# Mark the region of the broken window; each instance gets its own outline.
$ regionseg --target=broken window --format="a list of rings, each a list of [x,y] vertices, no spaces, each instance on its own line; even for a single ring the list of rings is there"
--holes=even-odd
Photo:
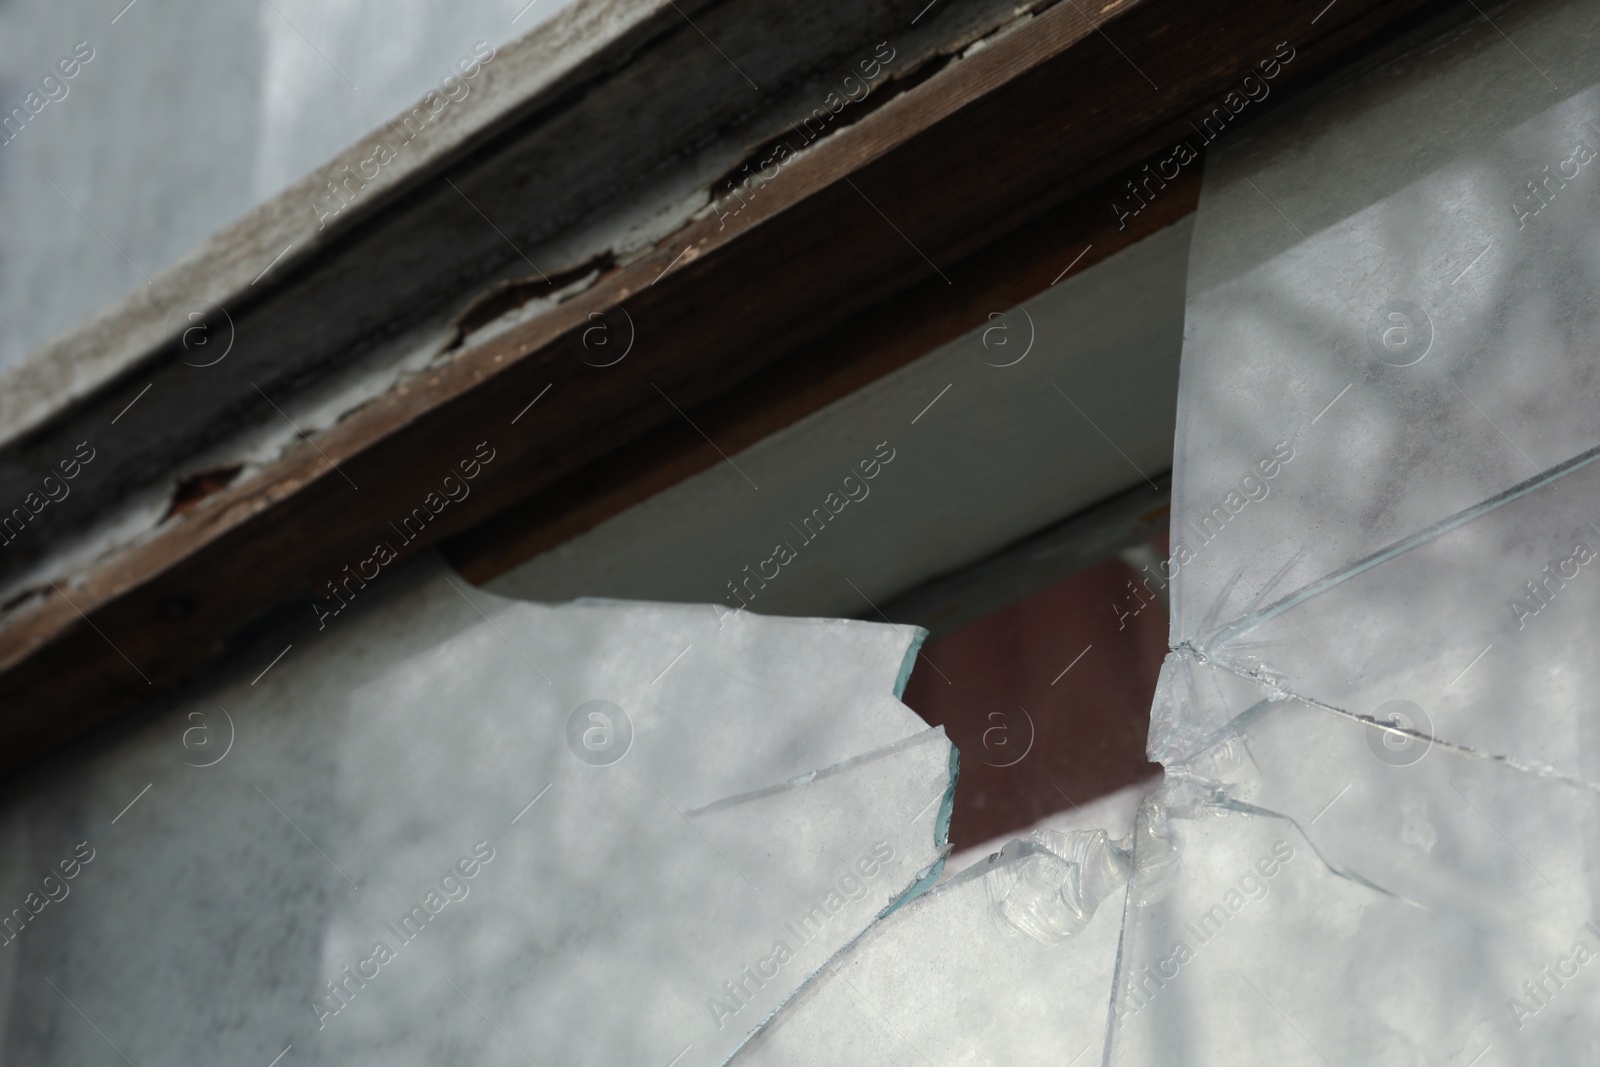
[[[826,1064],[1543,1063],[1582,1057],[1600,1004],[1593,840],[1600,817],[1590,738],[1600,598],[1600,445],[1595,436],[1600,106],[1593,61],[1600,3],[1561,0],[1425,30],[1237,131],[1211,123],[1199,211],[968,333],[503,571],[484,589],[430,551],[316,617],[266,616],[200,674],[16,785],[0,812],[0,1015],[5,1050],[19,1061],[81,1064],[255,1057],[262,1063]],[[990,331],[1023,325],[1044,358],[996,358]],[[1178,295],[1183,297],[1175,438],[1167,455]],[[1055,439],[1020,417],[1048,409],[1073,428]],[[1073,381],[1048,360],[1074,346]],[[789,517],[796,542],[765,547]]]

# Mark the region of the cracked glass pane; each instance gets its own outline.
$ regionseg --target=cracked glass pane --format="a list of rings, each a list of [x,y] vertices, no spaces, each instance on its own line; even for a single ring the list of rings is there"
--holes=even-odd
[[[884,918],[801,992],[732,1062],[742,1067],[812,1063],[869,1062],[913,1067],[930,1063],[1093,1063],[1102,1046],[1118,939],[1127,855],[1109,844],[1103,831],[1045,832],[1010,845]]]
[[[314,1063],[812,1064],[1539,1063],[1592,1059],[1598,1051],[1600,770],[1589,737],[1600,674],[1600,508],[1596,283],[1600,281],[1600,0],[1542,0],[1370,60],[1212,148],[1193,230],[1168,560],[1154,568],[1171,602],[1170,638],[1151,707],[1148,753],[1165,778],[1114,837],[1043,773],[1086,826],[1045,825],[944,879],[957,750],[900,702],[922,634],[909,627],[614,600],[535,605],[468,589],[433,558],[407,565],[283,665],[282,630],[263,622],[252,647],[79,754],[20,785],[1,827],[9,854],[59,872],[34,883],[16,858],[0,874],[18,909],[0,923],[7,1050],[20,1062],[90,1063],[158,1047],[197,1063],[252,1049]],[[992,791],[1039,736],[1019,698],[1020,722],[981,717]]]
[[[1593,72],[1600,3],[1540,3],[1418,42],[1349,74],[1213,151],[1194,232],[1180,398],[1171,543],[1172,643],[1152,708],[1150,752],[1167,774],[1126,840],[1042,829],[885,918],[831,964],[741,1053],[741,1063],[828,1062],[863,1049],[891,1063],[1070,1062],[1098,1053],[1104,1063],[1538,1063],[1594,1058],[1600,1010],[1597,835],[1600,815],[1590,696],[1600,684],[1600,583],[1587,575],[1600,553],[1600,440],[1593,427],[1600,320],[1593,297],[1600,278],[1600,92]]]
[[[40,1023],[11,1038],[22,1060],[105,1063],[102,1037],[74,1021],[77,1007],[127,1049],[183,1048],[194,1063],[259,1048],[262,1064],[292,1045],[296,1063],[522,1062],[719,1064],[814,972],[890,908],[941,873],[956,750],[898,701],[921,632],[869,622],[776,618],[691,606],[612,602],[534,605],[475,591],[427,559],[260,679],[243,673],[197,685],[73,777],[12,806],[9,839],[58,840],[127,804],[116,828],[139,836],[88,834],[68,900],[8,936],[0,966],[46,975],[53,984],[13,981],[9,1008]]]
[[[1597,801],[1592,730],[1600,588],[1585,575],[1597,553],[1596,391],[1600,97],[1593,71],[1600,4],[1534,4],[1498,26],[1480,22],[1390,56],[1238,136],[1212,156],[1195,225],[1174,484],[1172,646],[1152,714],[1151,752],[1168,772],[1158,802],[1182,861],[1157,898],[1128,905],[1113,1005],[1108,1062],[1530,1063],[1594,1055],[1600,990],[1585,965],[1600,952],[1595,915]]]

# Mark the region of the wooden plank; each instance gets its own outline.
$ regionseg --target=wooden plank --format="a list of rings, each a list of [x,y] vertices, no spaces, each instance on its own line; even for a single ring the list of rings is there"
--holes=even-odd
[[[1272,0],[1125,0],[1103,7],[1104,21],[1092,26],[1074,2],[1051,7],[796,157],[735,217],[695,224],[578,297],[393,389],[272,466],[209,498],[149,541],[114,554],[0,629],[0,760],[11,767],[184,676],[249,619],[298,598],[305,607],[307,641],[316,640],[316,616],[305,598],[373,560],[375,545],[387,539],[400,558],[481,522],[712,401],[896,295],[938,282],[953,294],[960,263],[981,263],[981,250],[1097,187],[1177,138],[1189,115],[1216,102],[1280,41],[1293,39],[1297,59],[1281,73],[1277,87],[1305,82],[1426,7],[1422,0],[1344,0],[1313,25],[1309,6]],[[479,451],[488,456],[463,501],[442,505],[415,540],[403,541],[393,523],[436,500],[444,477]],[[632,340],[626,360],[604,368],[583,362],[583,339],[605,324],[613,346]],[[853,381],[848,363],[817,388],[825,396]]]
[[[1066,274],[1080,272],[1194,211],[1200,190],[1200,172],[1184,171],[1152,206],[1121,228],[1107,205],[1125,193],[1118,182],[1106,183],[1039,218],[945,270],[954,286],[935,276],[855,316],[830,333],[750,376],[741,385],[695,410],[694,423],[731,455],[984,324],[991,312],[1010,308],[1048,288]],[[680,419],[666,424],[442,544],[446,558],[472,582],[483,583],[722,460],[695,428]]]

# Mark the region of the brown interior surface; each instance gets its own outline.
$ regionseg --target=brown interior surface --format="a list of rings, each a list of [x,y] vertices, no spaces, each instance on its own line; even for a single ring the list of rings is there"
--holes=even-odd
[[[1144,607],[1129,588],[1137,573],[1119,558],[1111,558],[925,645],[909,680],[903,701],[932,725],[943,725],[962,756],[949,839],[956,850],[972,847],[1159,774],[1161,768],[1145,758],[1151,700],[1167,646],[1168,612],[1139,585]]]

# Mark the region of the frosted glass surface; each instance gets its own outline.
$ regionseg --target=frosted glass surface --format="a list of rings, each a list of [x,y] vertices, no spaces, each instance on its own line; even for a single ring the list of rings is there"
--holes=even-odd
[[[0,1061],[74,1064],[131,1063],[260,1062],[347,1064],[719,1064],[803,982],[909,892],[936,881],[945,851],[955,750],[896,699],[920,631],[871,623],[737,615],[705,607],[593,601],[546,607],[481,593],[427,559],[368,591],[310,644],[291,647],[277,663],[269,631],[248,670],[198,685],[116,745],[27,790],[7,808],[0,886],[17,903],[82,840],[88,853],[62,896],[0,945]]]
[[[1523,4],[1351,74],[1219,149],[1210,161],[1192,247],[1174,491],[1172,647],[1152,714],[1151,753],[1165,764],[1166,847],[1181,857],[1162,896],[1125,911],[1107,1063],[1482,1064],[1589,1062],[1600,1052],[1600,923],[1595,922],[1600,812],[1593,695],[1600,683],[1600,583],[1589,575],[1600,548],[1600,431],[1597,427],[1600,253],[1600,4]]]
[[[49,910],[0,955],[5,1062],[160,1062],[302,1062],[344,1064],[938,1065],[1546,1064],[1600,1059],[1600,791],[1594,694],[1600,690],[1600,304],[1600,0],[1523,4],[1369,63],[1213,147],[1193,232],[1174,483],[1171,645],[1152,708],[1150,751],[1167,773],[1125,837],[1043,828],[940,884],[956,752],[898,701],[918,634],[872,623],[736,615],[708,606],[599,602],[538,606],[470,590],[432,561],[413,566],[281,666],[198,682],[108,748],[5,808],[0,889],[21,900],[35,875],[87,836],[69,924]],[[194,761],[188,722],[224,714],[230,747],[213,762]]]
[[[1212,149],[1191,250],[1174,485],[1171,646],[1153,706],[1150,751],[1167,773],[1125,842],[1090,833],[1037,833],[883,919],[823,971],[741,1054],[740,1063],[1071,1064],[1534,1064],[1596,1061],[1600,1044],[1600,768],[1595,745],[1600,660],[1600,363],[1600,2],[1522,4],[1377,59]]]
[[[1058,855],[1039,841],[1015,841],[1000,854],[970,868],[881,921],[802,992],[733,1062],[740,1067],[778,1067],[789,1064],[866,1062],[904,1067],[932,1064],[1091,1064],[1100,1062],[1121,917],[1121,892],[1104,908],[1089,907],[1082,921],[1056,926],[1059,936],[1043,937],[1008,919],[996,904],[1019,896],[1058,919],[1072,912],[1059,895],[1061,885],[1079,875],[1070,850]],[[1095,842],[1104,859],[1104,834]]]
[[[1507,29],[1516,47],[1483,22],[1302,105],[1220,150],[1212,160],[1192,245],[1189,315],[1181,382],[1174,516],[1173,644],[1241,669],[1283,671],[1282,684],[1362,713],[1384,698],[1406,696],[1453,720],[1471,704],[1491,701],[1521,655],[1583,668],[1559,649],[1565,625],[1584,625],[1578,590],[1562,594],[1563,623],[1541,617],[1529,640],[1511,606],[1584,539],[1599,547],[1580,474],[1599,441],[1592,414],[1600,392],[1600,307],[1592,297],[1600,283],[1600,94],[1594,76],[1600,9],[1593,2],[1525,5]],[[1178,720],[1161,722],[1154,750],[1179,756],[1227,720],[1219,709],[1195,704]],[[1530,716],[1517,717],[1531,744],[1547,731]],[[1310,602],[1354,579],[1341,604]],[[1373,598],[1388,598],[1386,627],[1362,615],[1379,609]],[[1455,678],[1491,643],[1496,647],[1459,682]]]

